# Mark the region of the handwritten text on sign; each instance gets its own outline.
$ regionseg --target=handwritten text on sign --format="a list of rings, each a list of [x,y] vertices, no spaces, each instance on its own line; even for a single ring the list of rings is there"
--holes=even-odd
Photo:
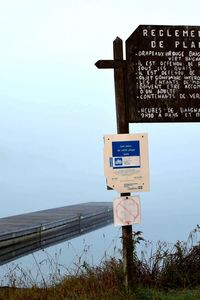
[[[200,27],[190,26],[158,26],[140,25],[133,33],[126,42],[127,78],[127,86],[129,118],[129,122],[193,122],[200,121]]]

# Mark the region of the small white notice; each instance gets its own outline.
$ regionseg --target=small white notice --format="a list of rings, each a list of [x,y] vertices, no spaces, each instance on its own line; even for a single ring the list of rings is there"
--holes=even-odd
[[[108,187],[117,191],[120,193],[133,192],[145,192],[149,191],[149,177],[148,154],[148,147],[147,134],[143,133],[144,134],[126,134],[108,135],[104,136],[104,168],[105,176],[107,180],[107,185]]]
[[[113,201],[114,221],[114,225],[117,226],[124,226],[133,224],[137,224],[141,222],[141,213],[140,200],[139,196],[128,196],[124,197],[121,197],[117,198]]]

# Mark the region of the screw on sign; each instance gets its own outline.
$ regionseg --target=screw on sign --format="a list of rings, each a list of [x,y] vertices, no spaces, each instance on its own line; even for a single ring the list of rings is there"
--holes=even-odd
[[[116,226],[119,225],[121,226],[140,223],[140,203],[139,196],[135,197],[121,197],[114,200],[114,222]]]

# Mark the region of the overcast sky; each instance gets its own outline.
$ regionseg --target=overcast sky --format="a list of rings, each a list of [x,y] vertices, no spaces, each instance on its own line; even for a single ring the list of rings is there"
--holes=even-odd
[[[187,1],[109,0],[16,0],[0,1],[0,171],[0,181],[1,217],[20,213],[76,203],[92,201],[112,201],[118,194],[113,191],[107,191],[103,171],[103,135],[116,133],[115,106],[112,70],[98,70],[93,64],[100,59],[112,59],[112,44],[117,35],[125,41],[140,24],[173,25],[199,25],[200,2],[196,0]],[[199,136],[200,124],[150,124],[136,125],[132,124],[131,132],[147,132],[149,136],[149,150],[151,185],[151,192],[141,194],[143,219],[148,218],[153,220],[157,217],[178,214],[188,219],[188,214],[194,214],[200,208],[199,199],[199,170],[200,166],[199,155],[200,149]],[[197,222],[198,216],[192,221]]]

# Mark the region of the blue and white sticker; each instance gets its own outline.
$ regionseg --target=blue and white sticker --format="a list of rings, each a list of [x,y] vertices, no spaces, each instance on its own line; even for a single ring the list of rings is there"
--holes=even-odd
[[[113,142],[112,143],[112,156],[110,159],[110,167],[113,167],[113,169],[130,168],[139,168],[141,167],[140,158],[140,142],[138,141],[115,141]]]

